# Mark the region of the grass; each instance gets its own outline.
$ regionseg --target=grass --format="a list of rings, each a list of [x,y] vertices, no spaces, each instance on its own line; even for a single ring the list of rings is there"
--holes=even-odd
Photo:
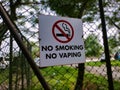
[[[108,90],[108,82],[106,78],[102,76],[98,76],[94,74],[86,73],[84,79],[85,77],[84,82],[84,88],[85,86],[88,90],[91,90],[89,88],[91,88],[92,85],[92,88],[95,88],[93,89],[92,90],[104,90]],[[114,90],[120,90],[120,82],[113,80],[114,86]]]
[[[116,60],[112,60],[114,61],[111,61],[111,65],[114,66],[119,66],[120,68],[120,61]]]
[[[5,70],[0,69],[0,84],[5,81],[9,79],[8,78],[9,73],[8,69],[3,69]]]
[[[84,81],[84,87],[85,87],[89,90],[91,89],[89,88],[95,88],[92,90],[107,90],[108,86],[107,83],[108,83],[105,77],[95,75],[95,74],[86,73],[84,77],[85,78]]]
[[[61,66],[54,66],[56,67],[51,67],[45,68],[41,70],[42,74],[43,75],[50,86],[51,89],[54,90],[73,90],[75,85],[77,75],[77,71],[73,68],[67,66],[63,66],[61,69]],[[40,90],[41,86],[37,84],[38,85],[34,86],[34,89],[36,90]],[[32,80],[35,84],[37,80],[37,79],[35,76]]]
[[[74,67],[62,66],[63,67],[59,66],[54,66],[56,67],[51,67],[45,68],[41,70],[43,75],[48,83],[51,89],[54,90],[74,90],[75,82],[76,84],[77,73],[77,69],[73,68]],[[106,78],[102,76],[93,74],[86,72],[85,71],[83,86],[83,90],[108,90],[108,82]],[[116,81],[114,81],[115,90],[120,90],[120,82]],[[38,84],[36,88],[35,89],[35,90],[39,90],[41,88]],[[34,84],[35,82],[35,81],[38,79],[34,80]]]
[[[50,67],[42,70],[43,75],[47,75],[45,77],[49,84],[51,88],[53,88],[57,90],[62,90],[60,89],[64,90],[69,89],[69,90],[73,90],[74,89],[74,85],[76,81],[77,73],[75,69],[67,66],[65,66],[61,68],[61,66],[56,66],[54,67]]]
[[[88,66],[96,66],[100,67],[101,65],[105,65],[107,63],[103,62],[98,61],[94,62],[86,62],[85,65]],[[119,66],[120,68],[120,61],[116,60],[111,60],[111,66]]]
[[[78,72],[78,69],[77,69],[73,67],[67,66],[55,66],[53,67],[48,67],[40,70],[45,79],[48,83],[51,89],[54,90],[74,90],[74,87],[75,85]],[[108,90],[108,83],[106,78],[102,76],[100,76],[86,72],[85,71],[83,88],[85,90],[85,89],[87,90],[91,90],[92,87],[92,90]],[[30,90],[44,90],[36,77],[37,76],[33,76],[32,81],[32,87],[31,85],[32,89]],[[98,66],[98,67],[106,63],[102,62],[88,62],[86,63],[85,64],[85,65],[90,66]],[[3,76],[5,76],[8,71],[9,70],[3,70],[4,71],[1,71],[0,76],[0,80],[1,84],[3,80],[4,79],[8,77],[3,78]],[[116,90],[120,90],[120,82],[116,81],[114,81],[114,89]],[[114,60],[112,62],[111,60],[111,65],[114,66],[120,66],[120,61]]]
[[[97,61],[95,62],[86,62],[85,65],[88,66],[96,66],[100,67],[102,65],[106,63],[104,62]]]

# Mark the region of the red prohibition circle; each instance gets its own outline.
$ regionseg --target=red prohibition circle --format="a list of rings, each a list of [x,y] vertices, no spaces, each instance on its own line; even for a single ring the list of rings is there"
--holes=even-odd
[[[52,28],[52,33],[54,37],[57,41],[61,43],[67,43],[71,41],[74,35],[74,31],[72,25],[68,21],[65,21],[65,20],[59,20],[55,22]],[[58,25],[59,23],[66,23],[67,25],[69,25],[72,34],[71,37],[68,37],[67,34],[64,32],[64,30]],[[56,36],[56,33],[55,33],[56,29],[59,30],[59,32],[61,32],[65,38],[66,37],[66,40],[63,40],[59,38]],[[56,29],[55,29],[56,28]]]

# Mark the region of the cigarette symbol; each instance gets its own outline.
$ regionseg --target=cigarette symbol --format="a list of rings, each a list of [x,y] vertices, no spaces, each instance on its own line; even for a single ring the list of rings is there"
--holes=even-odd
[[[66,31],[67,38],[68,37],[72,36],[70,34],[70,30],[67,25],[66,23],[62,23],[62,29],[63,27],[64,31]],[[57,33],[56,36],[64,37],[64,35],[60,33]]]

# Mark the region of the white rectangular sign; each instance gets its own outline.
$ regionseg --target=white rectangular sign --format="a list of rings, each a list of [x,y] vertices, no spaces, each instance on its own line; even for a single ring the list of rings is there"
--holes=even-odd
[[[40,45],[40,67],[52,66],[57,65],[71,64],[78,63],[84,63],[85,61],[85,53],[84,49],[83,34],[82,21],[80,19],[70,18],[63,17],[51,16],[40,15],[39,18],[39,27]]]

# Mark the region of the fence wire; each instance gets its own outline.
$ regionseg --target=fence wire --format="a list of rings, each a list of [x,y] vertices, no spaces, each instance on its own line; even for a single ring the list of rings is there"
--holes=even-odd
[[[0,90],[5,90],[9,89],[14,90],[44,90],[42,86],[32,70],[26,59],[22,53],[16,42],[12,36],[12,34],[8,31],[7,27],[4,23],[2,18],[0,16]],[[83,16],[83,28],[85,47],[86,58],[85,69],[83,84],[83,90],[108,90],[108,83],[106,65],[105,58],[103,41],[103,37],[101,28],[101,24],[100,19],[99,12],[98,10],[96,16],[92,16],[96,20],[90,21],[86,21]],[[58,15],[48,7],[47,8],[42,5],[42,3],[32,2],[23,2],[22,5],[16,7],[14,11],[11,11],[10,2],[6,0],[1,0],[2,3],[15,22],[20,31],[17,32],[20,34],[21,38],[31,54],[35,61],[36,58],[40,58],[39,53],[39,34],[38,19],[38,15],[41,14],[56,16]],[[120,53],[120,26],[119,28],[120,20],[117,18],[120,18],[120,2],[117,3],[112,0],[110,3],[109,0],[108,0],[107,5],[105,8],[105,14],[107,31],[109,47],[110,51],[112,70],[113,80],[114,84],[114,88],[115,90],[119,90],[120,88],[120,60],[117,58],[115,58],[116,51]],[[51,89],[52,90],[74,90],[76,84],[78,72],[78,65],[76,64],[72,64],[72,65],[50,66],[52,67],[40,68],[41,72]],[[37,65],[40,62],[36,62]]]

